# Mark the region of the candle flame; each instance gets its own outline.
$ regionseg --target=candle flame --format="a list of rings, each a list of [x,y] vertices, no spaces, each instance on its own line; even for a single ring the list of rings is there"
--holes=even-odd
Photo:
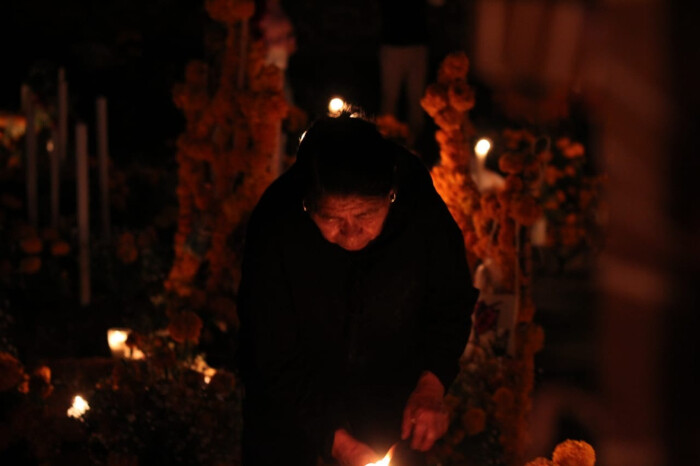
[[[333,97],[330,101],[328,105],[329,113],[330,111],[331,116],[336,116],[340,114],[346,107],[346,103],[342,98],[338,97]]]
[[[76,395],[73,400],[72,406],[67,411],[67,415],[76,419],[82,417],[90,408],[90,407],[86,400],[80,395]]]
[[[488,154],[492,146],[491,141],[485,138],[479,139],[474,148],[475,153],[480,159],[484,159]]]
[[[389,466],[393,455],[393,452],[396,446],[396,444],[391,447],[387,453],[384,458],[377,462],[373,463],[369,463],[365,466]]]

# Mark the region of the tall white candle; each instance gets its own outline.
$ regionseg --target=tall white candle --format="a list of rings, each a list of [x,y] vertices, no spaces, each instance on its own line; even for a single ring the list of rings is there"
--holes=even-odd
[[[58,128],[57,149],[58,158],[62,163],[65,159],[67,154],[68,132],[68,84],[65,78],[65,69],[61,68],[59,71],[58,86],[58,100],[57,104],[58,112]]]
[[[100,192],[101,214],[102,232],[104,240],[109,241],[111,228],[109,194],[109,161],[108,138],[108,124],[107,101],[105,97],[99,97],[96,101],[97,125],[97,145],[99,174]]]
[[[30,96],[26,104],[26,111],[25,115],[26,119],[25,145],[26,167],[26,180],[28,219],[30,224],[35,227],[38,225],[38,202],[37,179],[37,144],[34,105]]]
[[[52,228],[57,229],[59,225],[60,213],[60,161],[57,149],[56,139],[58,138],[58,131],[52,131],[51,146],[47,148],[50,164],[50,179],[51,223]]]
[[[89,304],[91,295],[90,278],[90,244],[89,237],[90,233],[89,220],[89,181],[88,158],[88,147],[87,128],[85,124],[80,123],[76,125],[75,142],[76,140],[76,167],[77,201],[78,239],[79,247],[80,301],[81,305],[85,306]]]

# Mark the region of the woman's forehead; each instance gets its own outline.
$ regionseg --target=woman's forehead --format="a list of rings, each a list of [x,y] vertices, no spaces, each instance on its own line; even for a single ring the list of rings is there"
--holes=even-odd
[[[318,205],[319,209],[327,213],[333,212],[340,213],[347,213],[371,210],[384,206],[388,200],[382,196],[345,195],[327,194],[319,199]]]

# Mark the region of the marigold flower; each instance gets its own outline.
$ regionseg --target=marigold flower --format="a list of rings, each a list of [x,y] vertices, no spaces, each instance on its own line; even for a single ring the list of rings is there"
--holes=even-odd
[[[59,240],[52,243],[51,248],[51,254],[56,257],[67,256],[70,251],[70,245],[65,241]]]
[[[546,458],[542,457],[538,457],[526,463],[525,466],[555,466],[553,462]]]
[[[253,15],[255,10],[255,5],[253,1],[241,0],[207,0],[205,5],[208,13],[215,20],[227,24],[233,24],[239,21],[249,20]]]
[[[24,379],[24,372],[22,364],[12,355],[6,352],[0,352],[0,392],[14,388]]]
[[[443,109],[448,105],[448,95],[445,87],[437,83],[433,83],[428,86],[422,99],[421,100],[421,105],[426,112],[433,118]]]
[[[20,247],[22,251],[28,254],[37,254],[41,252],[43,248],[43,244],[40,238],[35,236],[24,239],[20,243]]]
[[[438,82],[445,84],[461,79],[465,79],[469,70],[469,60],[467,56],[464,52],[456,52],[448,55],[441,64],[438,73]]]
[[[553,453],[552,459],[555,465],[560,466],[594,466],[595,462],[595,452],[591,445],[583,441],[567,440],[557,445]]]
[[[42,263],[41,258],[37,256],[31,256],[21,260],[20,264],[19,269],[21,273],[29,275],[37,273],[41,269]]]
[[[511,174],[519,174],[524,170],[525,166],[525,155],[521,153],[517,152],[505,152],[499,159],[499,166],[500,170],[506,173]]]
[[[505,387],[499,387],[492,396],[492,399],[496,405],[496,410],[500,412],[506,411],[510,409],[514,406],[515,402],[515,396],[513,392],[509,388]]]
[[[564,156],[570,159],[572,159],[584,156],[585,152],[584,146],[580,143],[576,142],[568,145],[569,146],[564,147],[562,151]]]
[[[483,409],[477,408],[469,408],[462,417],[462,421],[468,435],[472,436],[481,433],[485,429],[486,423],[486,414]]]
[[[437,113],[434,117],[435,123],[441,128],[445,130],[458,130],[462,122],[462,114],[452,107],[451,106],[447,106]]]
[[[51,371],[49,367],[45,366],[40,366],[33,371],[29,381],[29,391],[37,394],[44,399],[48,398],[53,392],[54,388],[51,382]]]
[[[511,215],[517,222],[524,226],[532,226],[543,214],[542,208],[538,205],[536,200],[532,196],[526,195],[520,197],[513,201]]]
[[[171,318],[168,327],[169,334],[173,340],[179,343],[191,342],[195,344],[198,343],[203,323],[200,317],[194,311],[182,311],[184,312],[175,313]]]
[[[464,81],[455,81],[448,87],[448,96],[449,104],[457,110],[461,112],[465,112],[471,110],[475,104],[475,98],[473,89]]]
[[[136,247],[136,241],[132,232],[124,232],[117,238],[117,257],[125,264],[130,264],[135,262],[138,257],[138,250]]]

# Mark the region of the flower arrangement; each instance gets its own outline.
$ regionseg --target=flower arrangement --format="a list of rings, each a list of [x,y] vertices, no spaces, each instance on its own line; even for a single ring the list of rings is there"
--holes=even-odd
[[[596,458],[594,449],[591,445],[583,441],[571,440],[566,440],[555,447],[551,460],[541,457],[536,458],[526,463],[525,466],[594,466]]]
[[[222,49],[217,51],[222,61],[217,66],[198,61],[190,62],[185,72],[185,82],[174,87],[174,101],[183,112],[187,121],[186,129],[177,142],[179,216],[174,241],[175,258],[164,288],[177,299],[191,302],[194,309],[203,310],[210,307],[210,313],[220,326],[229,326],[237,319],[220,320],[222,313],[219,308],[224,298],[230,304],[239,279],[241,237],[246,220],[263,191],[273,180],[274,173],[271,164],[277,145],[281,121],[287,114],[288,108],[282,92],[283,84],[281,71],[274,66],[264,64],[265,48],[261,41],[249,44],[245,22],[253,12],[253,1],[213,0],[206,2],[206,8],[212,18],[225,26],[227,33]]]
[[[589,236],[583,226],[584,210],[592,208],[598,181],[583,176],[584,148],[581,143],[564,136],[553,136],[557,131],[542,131],[535,127],[504,128],[501,133],[497,172],[503,177],[502,187],[480,190],[473,178],[474,156],[470,145],[476,131],[467,114],[474,106],[475,93],[466,81],[470,63],[464,53],[455,53],[446,57],[438,70],[437,82],[429,85],[421,102],[423,107],[439,127],[435,136],[440,148],[440,161],[431,171],[435,186],[463,233],[469,263],[475,271],[475,280],[482,293],[473,314],[473,334],[462,362],[462,370],[447,395],[453,414],[450,430],[432,451],[433,462],[461,464],[468,458],[482,458],[487,464],[522,465],[527,438],[527,417],[531,404],[530,396],[534,386],[534,356],[544,345],[544,330],[533,322],[535,307],[532,297],[533,246],[532,227],[544,218],[549,219],[548,244],[576,244]],[[511,300],[510,315],[506,320],[507,331],[499,334],[499,303],[485,302],[485,296],[495,296]],[[486,338],[490,332],[496,337]]]

